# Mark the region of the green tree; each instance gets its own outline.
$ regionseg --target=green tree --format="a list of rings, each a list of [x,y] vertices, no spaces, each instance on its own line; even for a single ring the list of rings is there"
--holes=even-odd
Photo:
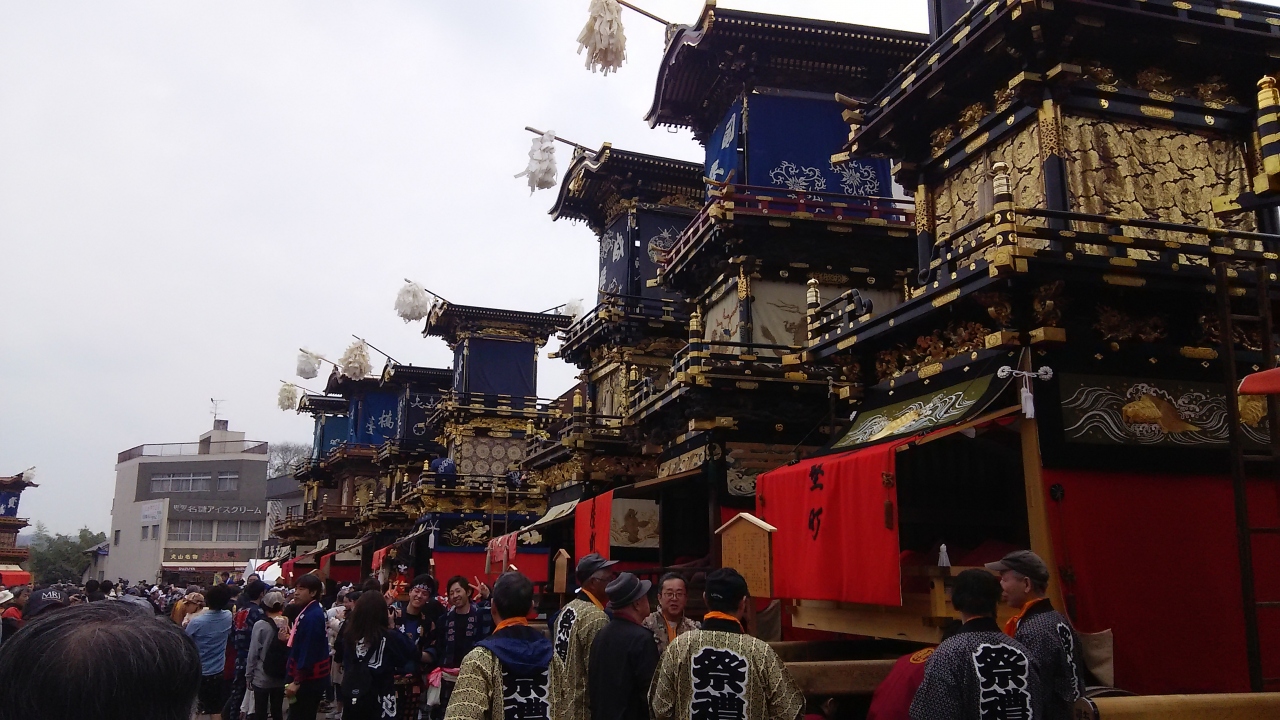
[[[83,552],[106,540],[106,533],[95,533],[84,527],[75,536],[62,534],[50,535],[43,523],[37,522],[30,546],[29,570],[38,584],[67,583],[78,583],[84,571],[90,563],[90,558]]]

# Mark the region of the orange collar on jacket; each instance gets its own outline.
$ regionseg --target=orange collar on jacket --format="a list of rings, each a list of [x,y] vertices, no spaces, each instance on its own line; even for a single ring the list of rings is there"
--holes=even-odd
[[[1003,629],[1005,634],[1010,637],[1014,637],[1020,623],[1026,614],[1036,605],[1041,602],[1049,602],[1049,598],[1043,597],[1028,601],[1022,607],[1018,613],[1007,621]]]

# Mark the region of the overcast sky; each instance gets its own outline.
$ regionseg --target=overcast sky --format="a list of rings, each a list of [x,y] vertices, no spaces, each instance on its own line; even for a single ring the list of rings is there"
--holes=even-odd
[[[275,408],[279,380],[292,378],[299,345],[338,357],[356,333],[406,363],[448,366],[447,347],[396,318],[391,305],[404,277],[413,278],[455,302],[536,311],[576,298],[594,299],[596,240],[587,227],[549,219],[555,189],[533,195],[513,175],[525,165],[532,124],[594,148],[605,140],[625,149],[696,160],[701,152],[688,133],[649,129],[644,122],[662,47],[662,26],[624,10],[629,60],[616,76],[592,75],[575,51],[589,0],[350,0],[6,1],[0,4],[0,462],[0,475],[36,465],[40,487],[24,494],[20,514],[60,532],[108,529],[116,453],[139,444],[192,441],[211,426],[210,397],[224,400],[221,414],[251,439],[309,441],[311,420]],[[723,0],[725,6],[925,31],[925,0]],[[541,359],[539,394],[552,397],[571,386],[575,372],[566,362]],[[702,0],[640,0],[643,6],[673,22],[692,23]]]

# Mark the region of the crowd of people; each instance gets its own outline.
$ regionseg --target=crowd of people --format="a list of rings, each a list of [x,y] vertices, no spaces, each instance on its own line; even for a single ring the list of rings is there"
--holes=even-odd
[[[751,601],[744,578],[731,567],[706,573],[702,622],[687,618],[688,584],[681,574],[665,574],[657,587],[593,553],[575,567],[579,590],[542,631],[530,626],[535,586],[520,572],[506,572],[490,588],[476,578],[451,577],[441,590],[430,574],[413,579],[403,599],[375,580],[343,585],[304,574],[290,586],[266,584],[253,574],[235,583],[226,578],[203,587],[122,587],[89,581],[84,587],[0,588],[3,625],[0,657],[0,720],[39,720],[85,716],[165,720],[311,720],[323,714],[345,720],[786,720],[831,718],[832,704],[805,697],[772,647],[743,630]],[[1049,571],[1035,554],[1021,550],[982,570],[965,570],[954,579],[952,603],[963,618],[940,645],[902,658],[871,699],[870,720],[1065,720],[1086,682],[1078,637],[1046,597]],[[1018,611],[1003,628],[996,626],[996,606],[1002,599]]]

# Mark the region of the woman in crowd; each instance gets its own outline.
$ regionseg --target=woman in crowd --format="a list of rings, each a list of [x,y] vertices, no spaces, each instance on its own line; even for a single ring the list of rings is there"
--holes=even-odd
[[[482,640],[493,633],[493,621],[489,600],[490,589],[482,583],[473,587],[464,576],[454,576],[447,581],[446,588],[450,609],[438,622],[433,646],[428,655],[442,671],[440,683],[440,703],[435,713],[438,718],[442,718],[455,684],[458,670],[464,657]],[[479,601],[473,602],[473,591],[478,591]]]
[[[392,631],[387,603],[379,593],[368,592],[360,595],[342,629],[341,638],[335,648],[335,658],[343,667],[343,688],[345,699],[342,720],[395,720],[399,717],[395,679],[396,675],[405,665],[414,661],[418,654],[414,643],[403,632]]]
[[[282,612],[286,602],[283,593],[269,592],[263,597],[262,604],[265,616],[254,625],[246,665],[246,683],[254,694],[255,711],[254,720],[266,720],[270,714],[271,720],[284,720],[283,707],[286,668],[289,653],[288,642],[290,627]]]

